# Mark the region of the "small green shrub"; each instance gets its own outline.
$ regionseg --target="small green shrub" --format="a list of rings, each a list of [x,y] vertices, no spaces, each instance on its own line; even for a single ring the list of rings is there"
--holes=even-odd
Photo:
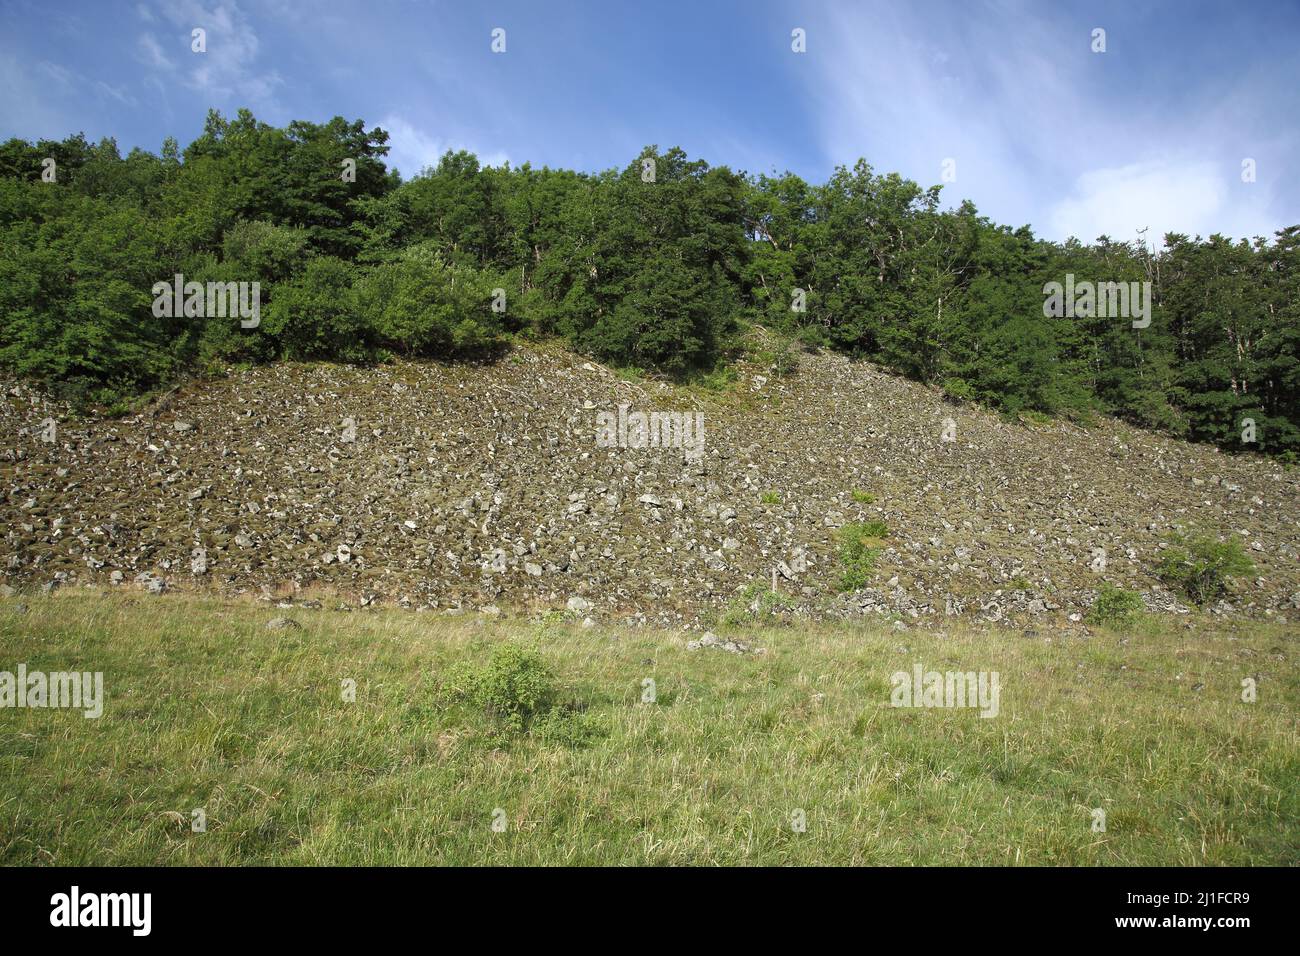
[[[696,380],[701,387],[711,392],[723,392],[734,386],[740,375],[734,366],[726,365],[720,363],[711,370],[698,375]]]
[[[799,335],[774,334],[766,342],[766,346],[751,350],[751,357],[757,364],[766,365],[771,373],[779,378],[786,378],[796,371],[800,352],[804,350],[806,344]],[[778,320],[788,314],[788,303],[775,303],[778,316]]]
[[[1133,625],[1145,608],[1144,604],[1139,594],[1102,582],[1098,595],[1085,618],[1086,623],[1096,626],[1108,626],[1122,629]]]
[[[592,716],[582,712],[575,703],[561,699],[565,695],[537,649],[512,642],[498,645],[493,651],[486,666],[460,661],[453,665],[438,688],[437,697],[444,703],[466,703],[481,709],[486,715],[501,722],[509,732],[530,733],[548,743],[576,747],[605,732],[603,725]]]
[[[770,505],[779,504],[781,500],[779,493],[768,491],[770,492],[764,492],[761,496],[761,503]]]
[[[1200,605],[1224,596],[1234,576],[1253,574],[1256,568],[1237,540],[1231,539],[1221,542],[1209,535],[1200,535],[1190,538],[1175,536],[1172,543],[1165,551],[1157,569],[1157,575],[1166,583],[1182,591],[1193,603]]]
[[[481,667],[462,661],[452,667],[442,685],[441,694],[446,700],[462,700],[482,707],[489,715],[503,719],[513,730],[524,731],[537,716],[550,710],[558,695],[553,675],[536,649],[513,643],[498,645],[492,653],[488,663]]]
[[[972,384],[960,378],[950,378],[943,381],[941,387],[946,396],[958,401],[975,402],[979,400],[978,392]]]
[[[875,495],[859,489],[852,489],[851,494],[852,500],[859,503],[866,504],[873,504],[876,500]]]
[[[876,559],[881,549],[881,539],[887,537],[888,531],[885,523],[878,521],[845,524],[837,534],[840,561],[844,567],[839,582],[839,590],[843,592],[855,591],[865,586],[874,570]]]
[[[743,592],[729,604],[719,623],[727,625],[738,625],[769,616],[775,611],[791,608],[792,602],[779,593],[760,583],[753,583],[745,588]]]
[[[571,613],[561,608],[549,608],[534,618],[539,634],[544,635],[563,628],[571,618]]]
[[[546,743],[566,747],[580,747],[594,739],[605,735],[607,731],[605,724],[590,714],[579,711],[571,707],[557,706],[538,717],[532,726],[532,732]]]

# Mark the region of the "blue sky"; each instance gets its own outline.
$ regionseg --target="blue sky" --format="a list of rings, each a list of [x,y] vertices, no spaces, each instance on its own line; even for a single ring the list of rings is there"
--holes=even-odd
[[[167,134],[185,144],[199,132],[208,106],[230,114],[243,105],[271,124],[341,115],[385,127],[392,135],[390,161],[409,177],[448,148],[468,148],[485,160],[595,170],[627,164],[644,144],[677,145],[713,164],[756,172],[791,170],[815,182],[862,155],[879,171],[897,171],[928,186],[942,182],[943,160],[955,160],[956,180],[944,185],[944,205],[972,199],[986,216],[1055,239],[1134,238],[1138,229],[1253,237],[1299,221],[1300,3],[1295,0],[1143,3],[815,0],[441,2],[433,0],[0,0],[0,137],[59,138],[77,131],[156,151]],[[207,30],[207,53],[191,52],[192,28]],[[506,53],[491,52],[491,31],[505,29]],[[806,54],[790,49],[795,27],[806,31]],[[1106,52],[1092,52],[1094,28],[1105,29]],[[1242,182],[1241,163],[1255,160],[1256,182]]]

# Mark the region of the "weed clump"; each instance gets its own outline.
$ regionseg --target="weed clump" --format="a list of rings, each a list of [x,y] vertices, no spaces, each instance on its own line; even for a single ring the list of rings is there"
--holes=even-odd
[[[838,532],[839,558],[843,568],[839,582],[839,591],[844,592],[855,591],[865,586],[874,570],[876,559],[882,549],[882,540],[889,535],[886,525],[880,521],[871,521],[845,524]]]
[[[1166,549],[1157,569],[1157,575],[1167,584],[1178,589],[1195,604],[1200,605],[1225,596],[1234,576],[1253,574],[1256,568],[1237,540],[1231,539],[1221,542],[1209,535],[1200,535],[1189,538],[1175,536],[1171,545]]]
[[[509,642],[496,646],[485,666],[466,661],[456,662],[438,688],[438,696],[444,703],[466,703],[477,708],[515,734],[531,733],[544,740],[569,745],[581,744],[599,731],[597,725],[574,704],[563,699],[564,695],[553,674],[535,647]]]
[[[1102,582],[1098,595],[1085,618],[1086,623],[1096,626],[1107,626],[1122,629],[1130,627],[1135,624],[1145,607],[1139,594]]]
[[[758,582],[746,587],[742,593],[730,603],[720,619],[720,623],[726,625],[735,625],[747,623],[761,618],[765,618],[777,611],[792,607],[792,602],[776,591]]]

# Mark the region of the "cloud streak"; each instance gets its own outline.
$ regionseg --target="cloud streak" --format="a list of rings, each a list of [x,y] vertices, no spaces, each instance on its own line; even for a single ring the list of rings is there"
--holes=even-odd
[[[953,7],[944,18],[918,8],[836,8],[819,40],[822,48],[810,98],[816,105],[822,148],[832,162],[845,163],[862,154],[879,169],[900,171],[926,185],[939,182],[942,160],[955,159],[957,179],[943,190],[947,204],[971,197],[985,214],[1012,225],[1029,224],[1047,238],[1092,240],[1103,234],[1126,241],[1145,227],[1153,239],[1170,230],[1205,235],[1215,231],[1239,237],[1269,234],[1283,223],[1270,207],[1275,193],[1264,181],[1242,189],[1238,165],[1251,136],[1248,112],[1223,108],[1229,96],[1242,103],[1242,90],[1215,89],[1193,109],[1171,105],[1139,88],[1115,90],[1117,75],[1132,66],[1117,51],[1113,29],[1107,53],[1092,53],[1089,28],[1051,8],[1005,3],[987,7]],[[1121,41],[1135,34],[1118,31]]]

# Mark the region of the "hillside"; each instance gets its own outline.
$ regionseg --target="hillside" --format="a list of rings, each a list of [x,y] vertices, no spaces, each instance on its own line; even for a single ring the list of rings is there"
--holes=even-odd
[[[1102,579],[1142,592],[1149,609],[1176,612],[1187,609],[1152,573],[1171,532],[1195,530],[1238,537],[1259,571],[1214,612],[1300,621],[1300,472],[1259,457],[1234,457],[1106,421],[1085,429],[1061,422],[1017,426],[976,407],[952,405],[932,389],[830,353],[806,354],[790,377],[744,362],[731,388],[715,393],[629,379],[558,348],[518,347],[492,366],[399,363],[370,369],[322,364],[281,364],[231,370],[226,378],[184,386],[138,415],[114,421],[79,421],[12,380],[4,383],[3,516],[0,568],[9,587],[110,584],[241,593],[337,605],[388,603],[438,610],[568,608],[594,620],[708,624],[753,585],[771,587],[773,569],[789,614],[847,618],[879,614],[928,625],[951,618],[1078,626]],[[702,412],[705,452],[596,446],[596,416],[623,405],[634,411]],[[889,531],[867,588],[840,595],[835,531],[848,522],[883,520]],[[46,417],[59,420],[56,442],[41,440]],[[956,442],[941,440],[946,418],[956,423]],[[1097,548],[1105,550],[1105,571],[1092,570]]]

